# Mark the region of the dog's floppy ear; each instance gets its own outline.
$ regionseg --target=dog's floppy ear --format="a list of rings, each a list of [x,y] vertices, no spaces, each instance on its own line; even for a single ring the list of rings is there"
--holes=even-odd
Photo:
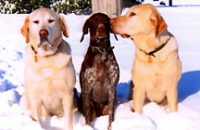
[[[65,20],[63,15],[59,15],[59,23],[61,27],[61,29],[63,32],[64,36],[69,37],[69,29],[67,24]]]
[[[157,35],[158,34],[164,31],[164,29],[168,28],[167,27],[167,24],[166,23],[162,17],[161,15],[160,18],[158,25],[157,31]]]
[[[82,42],[84,38],[84,35],[87,34],[88,34],[89,25],[90,23],[90,19],[86,19],[88,20],[85,22],[82,30],[83,32],[80,42]]]
[[[110,32],[114,34],[115,39],[118,41],[117,35],[112,31],[111,27],[110,26]]]
[[[109,22],[108,25],[109,31],[114,34],[115,39],[118,41],[117,35],[114,33],[111,27],[111,21],[110,23],[111,19],[111,18],[107,16]]]
[[[117,35],[114,33],[113,33],[116,40],[118,41]]]
[[[150,18],[151,22],[153,25],[154,27],[155,25],[156,31],[156,36],[162,32],[165,31],[163,30],[167,28],[167,24],[166,23],[160,14],[154,14],[156,13],[152,14]]]
[[[111,26],[111,24],[109,28],[111,29],[109,29],[111,33],[113,33],[116,40],[118,41],[117,35],[112,31]]]
[[[29,17],[28,15],[25,19],[24,23],[21,29],[21,34],[25,37],[26,41],[27,44],[30,40],[29,37],[29,26],[28,28],[29,23],[30,19],[29,21]]]

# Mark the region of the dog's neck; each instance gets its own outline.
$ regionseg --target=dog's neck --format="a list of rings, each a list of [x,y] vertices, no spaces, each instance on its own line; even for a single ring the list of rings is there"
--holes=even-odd
[[[91,39],[90,43],[91,42],[97,42],[95,43],[102,42],[107,42],[106,45],[107,43],[107,47],[105,47],[95,46],[90,44],[89,46],[90,50],[94,53],[98,53],[102,55],[101,57],[102,61],[106,61],[110,52],[114,49],[114,46],[110,46],[110,42],[109,37],[107,38],[95,38]],[[107,40],[108,41],[103,41],[103,40]]]
[[[110,52],[114,49],[114,46],[108,47],[110,48],[102,49],[100,47],[96,46],[90,46],[90,47],[92,51],[92,52],[96,52],[101,54],[102,56],[101,57],[102,61],[106,61]]]
[[[157,52],[163,49],[168,42],[171,38],[173,35],[167,31],[167,29],[165,30],[161,33],[159,35],[155,36],[155,33],[150,34],[148,35],[144,35],[140,34],[135,36],[131,36],[131,38],[135,44],[138,49],[142,52],[146,54],[147,56],[151,56],[156,57],[155,54]]]
[[[146,59],[148,63],[152,63],[154,60],[155,59],[157,61],[161,59],[160,55],[163,49],[164,51],[167,45],[169,48],[169,44],[168,46],[170,40],[173,39],[173,35],[166,30],[164,31],[157,36],[147,36],[142,39],[143,40],[138,40],[142,38],[141,37],[137,39],[133,39],[133,36],[132,39],[136,46],[136,55],[137,53],[139,54],[140,52],[140,55],[137,55],[140,57],[139,60],[141,57],[140,56],[144,57],[141,59]],[[151,48],[146,45],[152,45],[152,47]],[[149,48],[147,49],[145,49],[145,47]],[[163,60],[163,55],[162,58]],[[157,54],[158,52],[158,56]]]
[[[172,36],[169,36],[164,43],[163,41],[161,45],[157,47],[153,50],[149,52],[143,51],[145,50],[140,49],[140,51],[144,52],[147,56],[151,56],[156,57],[155,54],[157,52],[164,48],[167,43],[168,43]]]

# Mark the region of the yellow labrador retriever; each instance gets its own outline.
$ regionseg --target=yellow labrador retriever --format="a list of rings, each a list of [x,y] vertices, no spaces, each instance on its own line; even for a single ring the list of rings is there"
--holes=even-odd
[[[135,56],[132,73],[132,77],[134,84],[133,98],[134,100],[133,106],[136,112],[141,113],[145,100],[152,101],[158,103],[167,103],[170,111],[174,112],[178,110],[177,105],[177,85],[179,80],[181,76],[182,65],[178,55],[178,44],[175,37],[167,30],[167,24],[154,6],[149,4],[142,5],[132,6],[124,16],[120,16],[111,20],[111,25],[114,32],[119,34],[125,37],[130,37],[135,44],[136,49],[135,52]]]
[[[53,11],[49,9],[45,8],[39,8],[26,17],[24,24],[21,30],[22,35],[24,36],[28,45],[25,51],[25,91],[24,95],[22,99],[22,103],[30,110],[32,118],[37,121],[42,125],[43,117],[54,115],[61,116],[65,115],[65,124],[66,130],[73,130],[73,118],[74,88],[76,79],[75,78],[75,71],[72,62],[71,50],[69,44],[63,40],[62,34],[68,38],[68,28],[66,23],[63,17],[57,14]]]

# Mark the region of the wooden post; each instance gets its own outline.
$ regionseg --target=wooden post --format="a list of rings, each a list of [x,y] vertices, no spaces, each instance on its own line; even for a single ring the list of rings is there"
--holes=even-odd
[[[122,0],[116,0],[116,6],[117,4],[116,10],[117,8],[116,16],[119,16],[121,14],[122,8]]]
[[[114,17],[120,15],[121,11],[121,0],[92,0],[92,11],[93,13],[100,12],[107,14],[109,17]]]

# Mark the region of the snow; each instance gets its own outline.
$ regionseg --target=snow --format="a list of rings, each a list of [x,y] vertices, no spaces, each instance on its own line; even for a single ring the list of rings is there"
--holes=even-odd
[[[118,105],[115,112],[115,120],[112,125],[113,130],[200,130],[200,82],[200,52],[199,54],[200,46],[199,42],[200,26],[200,8],[197,6],[177,6],[173,7],[157,7],[168,24],[168,28],[176,37],[179,43],[179,52],[183,65],[183,70],[182,77],[179,83],[179,111],[175,113],[168,112],[165,108],[154,103],[148,103],[143,108],[143,114],[138,114],[131,111],[131,107],[132,101],[128,101],[129,85],[131,78],[131,71],[134,54],[134,46],[129,39],[124,39],[118,36],[119,41],[116,41],[113,35],[111,34],[112,45],[115,46],[114,51],[115,54],[120,67],[120,80],[117,87],[117,91]],[[30,113],[24,110],[24,108],[19,105],[20,98],[24,90],[23,82],[24,56],[25,40],[20,33],[20,29],[22,26],[24,20],[27,15],[19,15],[15,14],[11,15],[6,15],[0,14],[0,92],[0,130],[43,130],[38,123],[32,120],[29,116]],[[81,30],[84,22],[89,16],[82,15],[78,16],[74,14],[65,15],[70,31],[70,38],[66,39],[70,44],[72,49],[73,61],[76,70],[77,80],[79,74],[81,63],[89,42],[89,36],[87,35],[82,43],[80,43],[80,38],[82,34]],[[84,124],[84,118],[81,113],[75,112],[74,115],[74,124],[75,130],[106,130],[108,121],[108,116],[102,116],[94,120],[91,124],[91,126]],[[63,118],[58,118],[54,116],[49,121],[51,125],[48,130],[60,130],[64,128]],[[79,81],[77,81],[76,87],[80,93],[80,88]],[[176,0],[180,2],[184,0]]]

